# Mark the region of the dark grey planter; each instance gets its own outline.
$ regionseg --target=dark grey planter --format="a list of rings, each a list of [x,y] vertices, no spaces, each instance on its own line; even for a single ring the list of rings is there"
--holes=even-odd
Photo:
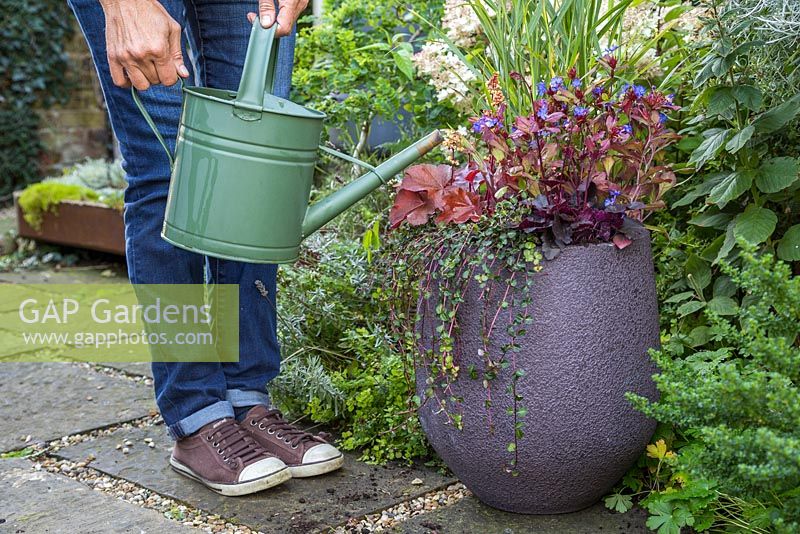
[[[473,281],[468,287],[457,315],[459,327],[455,340],[455,357],[461,371],[453,386],[453,394],[464,398],[458,405],[463,416],[463,430],[455,429],[431,399],[425,401],[419,411],[422,426],[433,447],[460,480],[482,501],[496,508],[519,513],[550,514],[577,511],[593,504],[610,491],[640,455],[655,430],[655,422],[634,410],[624,396],[631,391],[655,400],[656,390],[651,377],[656,371],[647,350],[659,346],[659,321],[649,235],[643,235],[622,251],[609,244],[567,247],[554,261],[545,262],[543,270],[535,275],[530,311],[534,320],[520,340],[521,351],[516,354],[517,367],[526,371],[516,387],[528,412],[524,420],[524,436],[518,443],[517,477],[505,470],[513,456],[506,448],[513,439],[513,418],[505,412],[513,403],[507,390],[512,372],[507,369],[491,382],[493,394],[492,422],[495,430],[490,433],[485,390],[480,379],[470,378],[468,370],[472,364],[479,373],[484,369],[480,326],[483,303],[478,301],[479,288]],[[436,321],[422,301],[419,308],[423,318],[418,326],[423,346],[429,348]],[[423,400],[428,368],[417,366],[417,393]],[[493,335],[494,354],[507,338],[505,324],[499,324]],[[504,288],[491,291],[498,298],[487,308],[494,311]]]

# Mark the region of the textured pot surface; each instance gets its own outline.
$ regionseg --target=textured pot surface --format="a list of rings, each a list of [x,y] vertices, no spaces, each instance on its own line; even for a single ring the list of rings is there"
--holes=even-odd
[[[655,422],[634,410],[624,396],[629,391],[654,399],[657,393],[651,376],[657,371],[647,352],[659,343],[658,311],[649,236],[644,234],[622,251],[608,244],[569,247],[535,275],[529,311],[534,321],[518,341],[522,349],[515,354],[516,366],[527,373],[517,382],[517,392],[524,398],[518,405],[528,410],[524,420],[524,436],[518,443],[517,477],[505,471],[514,455],[506,450],[513,437],[513,417],[505,412],[513,403],[507,389],[513,371],[506,369],[490,382],[492,392],[491,425],[482,378],[485,356],[480,356],[484,302],[478,300],[479,288],[471,281],[457,315],[459,329],[455,337],[455,361],[461,370],[452,391],[464,401],[448,407],[450,413],[463,413],[463,431],[447,424],[447,415],[429,398],[419,410],[423,428],[436,452],[474,494],[487,504],[507,511],[538,514],[564,513],[588,507],[609,492],[641,453],[655,429]],[[427,310],[435,308],[435,294],[429,303],[420,302],[422,345],[430,348],[436,320]],[[499,358],[501,344],[507,341],[506,324],[500,319],[493,333],[490,353]],[[494,313],[506,285],[501,284],[492,291],[486,309]],[[424,400],[427,372],[421,365],[417,370],[417,391]],[[477,369],[480,379],[469,378],[470,365]]]

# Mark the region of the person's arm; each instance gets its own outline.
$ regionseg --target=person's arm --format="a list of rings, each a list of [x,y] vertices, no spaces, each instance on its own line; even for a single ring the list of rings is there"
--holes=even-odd
[[[279,12],[277,18],[277,22],[279,26],[276,32],[276,36],[280,37],[289,35],[297,19],[308,4],[308,0],[278,0],[279,8]],[[261,25],[265,28],[271,27],[275,20],[275,5],[274,0],[259,0],[259,16]],[[248,20],[252,23],[256,15],[255,13],[248,14]]]
[[[168,13],[157,0],[100,0],[105,15],[107,55],[111,74],[114,84],[120,87],[128,87],[132,85],[140,90],[144,90],[155,84],[174,85],[179,77],[188,78],[189,73],[184,63],[181,50],[181,27]]]

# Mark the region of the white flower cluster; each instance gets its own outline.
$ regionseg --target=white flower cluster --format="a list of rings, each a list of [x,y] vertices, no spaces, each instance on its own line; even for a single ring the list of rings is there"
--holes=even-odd
[[[472,46],[476,43],[477,37],[481,32],[481,28],[478,19],[469,3],[465,0],[445,0],[444,5],[444,14],[441,21],[442,27],[445,31],[447,36],[453,43],[462,48],[468,48]]]
[[[452,102],[457,108],[465,110],[469,107],[470,101],[468,95],[469,85],[477,77],[450,49],[447,43],[429,40],[413,58],[418,73],[429,79],[429,83],[437,90],[437,100]],[[447,38],[460,48],[467,49],[474,46],[480,33],[480,24],[470,5],[464,0],[444,0],[444,13],[441,23]]]
[[[414,55],[413,60],[419,73],[429,79],[429,83],[437,90],[437,100],[442,101],[450,101],[458,108],[466,109],[469,104],[468,93],[469,89],[468,84],[475,79],[474,73],[454,54],[450,51],[447,44],[440,42],[427,42],[419,52]]]

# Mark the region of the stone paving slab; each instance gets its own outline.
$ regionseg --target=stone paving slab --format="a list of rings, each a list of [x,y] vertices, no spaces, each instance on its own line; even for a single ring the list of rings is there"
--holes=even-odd
[[[10,283],[33,284],[41,283],[60,284],[80,283],[85,284],[101,284],[124,283],[128,282],[123,265],[115,263],[96,267],[90,267],[64,268],[58,271],[50,269],[0,273],[0,283]],[[113,276],[103,276],[104,272]]]
[[[474,497],[468,497],[455,504],[432,512],[412,517],[389,531],[394,534],[604,534],[643,534],[652,532],[644,525],[648,514],[642,510],[636,509],[624,514],[617,514],[608,510],[600,503],[579,512],[557,515],[527,515],[504,512],[485,505]]]
[[[35,471],[31,462],[20,458],[0,460],[0,494],[2,498],[0,509],[0,532],[19,533],[87,534],[126,533],[147,533],[158,534],[167,533],[188,534],[196,531],[164,517],[157,512],[116,499],[68,478],[41,470]]]
[[[125,379],[110,377],[71,363],[20,363],[0,362],[0,429],[0,451],[22,448],[25,444],[21,437],[31,436],[31,442],[52,440],[71,434],[84,432],[128,420],[146,416],[155,408],[151,387]]]
[[[196,507],[268,533],[305,534],[343,523],[350,517],[359,516],[389,507],[401,501],[416,497],[455,480],[423,467],[377,467],[358,462],[355,455],[347,454],[344,468],[330,474],[306,479],[295,479],[255,495],[234,498],[221,496],[172,471],[168,464],[172,445],[163,426],[159,426],[119,431],[92,441],[63,448],[56,454],[72,461],[84,461],[90,454],[96,457],[90,466],[109,475],[122,478]],[[126,439],[132,441],[129,454],[124,454],[114,447]],[[144,438],[151,438],[156,446],[151,449],[144,442]],[[420,486],[411,484],[416,477],[424,481]]]

